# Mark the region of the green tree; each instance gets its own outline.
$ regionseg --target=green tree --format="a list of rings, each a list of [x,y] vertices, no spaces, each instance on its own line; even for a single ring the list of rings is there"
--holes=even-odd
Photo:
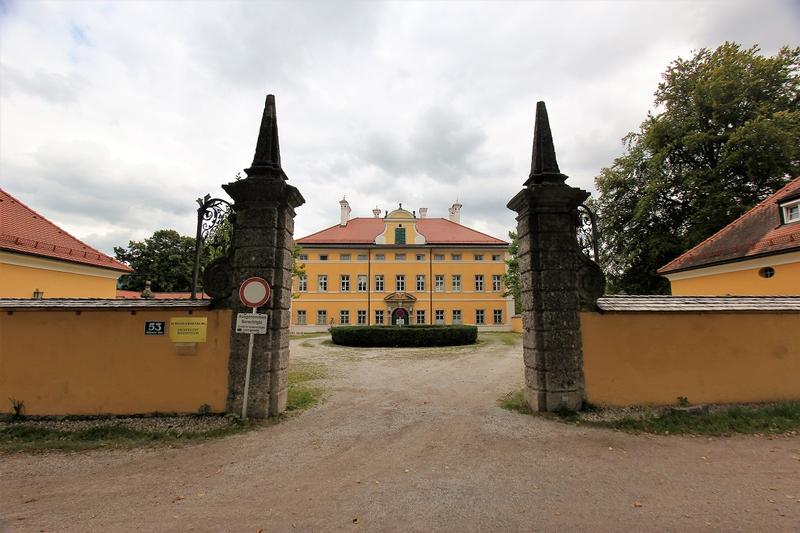
[[[509,259],[505,260],[508,267],[506,272],[503,276],[503,282],[506,288],[503,296],[513,296],[515,309],[515,314],[519,314],[522,312],[521,291],[521,287],[518,254],[518,238],[517,233],[513,231],[508,232],[510,243],[508,249]]]
[[[143,289],[146,281],[151,281],[153,292],[182,292],[191,290],[192,274],[194,259],[194,238],[180,235],[176,230],[163,229],[157,231],[151,236],[142,241],[129,241],[128,247],[114,247],[115,257],[133,268],[135,273],[121,277],[120,284],[122,289],[139,291]]]
[[[602,259],[611,292],[648,293],[668,293],[668,282],[656,274],[657,269],[731,222],[800,172],[800,48],[783,47],[775,56],[762,56],[758,47],[743,49],[738,44],[727,42],[714,50],[700,49],[688,61],[680,58],[669,65],[655,94],[655,112],[649,113],[639,130],[624,136],[625,153],[601,172],[595,181],[600,195],[597,205],[603,248]]]

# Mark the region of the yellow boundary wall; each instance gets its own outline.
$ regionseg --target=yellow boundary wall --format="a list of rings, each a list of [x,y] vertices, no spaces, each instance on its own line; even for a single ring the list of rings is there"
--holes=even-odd
[[[156,412],[194,413],[204,404],[209,405],[212,412],[224,412],[228,388],[228,364],[231,315],[229,310],[187,309],[175,308],[163,310],[110,309],[106,310],[20,310],[0,313],[0,401],[9,403],[0,409],[1,413],[10,411],[9,397],[23,401],[26,415],[85,414],[133,414]],[[163,321],[169,324],[171,317],[207,317],[207,342],[176,344],[170,340],[169,332],[163,336],[144,336],[144,321]]]
[[[598,405],[675,404],[678,397],[685,397],[692,403],[725,403],[774,401],[800,399],[800,312],[622,312],[591,313],[583,312],[581,318],[587,400]]]

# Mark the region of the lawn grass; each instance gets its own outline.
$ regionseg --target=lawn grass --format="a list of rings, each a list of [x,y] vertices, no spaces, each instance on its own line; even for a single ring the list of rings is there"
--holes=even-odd
[[[614,420],[589,421],[590,425],[628,431],[662,434],[692,434],[715,435],[740,434],[778,434],[800,429],[800,402],[787,402],[779,404],[722,407],[705,413],[691,414],[685,412],[667,411],[661,414],[645,416],[640,418],[626,417]]]
[[[762,434],[780,434],[800,429],[800,402],[792,401],[783,403],[722,406],[711,406],[707,412],[693,413],[671,410],[653,409],[652,413],[635,417],[629,416],[607,419],[587,419],[587,412],[570,412],[546,414],[548,417],[568,423],[633,432],[674,435],[686,434],[701,435]],[[540,416],[531,410],[521,390],[511,392],[498,399],[498,403],[502,408],[524,414]],[[590,411],[599,411],[593,407]]]
[[[521,341],[521,334],[519,333],[508,331],[503,332],[485,332],[479,333],[479,341],[485,339],[498,341],[504,345],[509,346],[513,346],[519,344]]]
[[[238,434],[261,425],[249,421],[232,418],[229,425],[205,431],[181,432],[170,430],[146,430],[129,428],[113,422],[81,430],[60,430],[29,425],[22,422],[0,429],[0,451],[7,452],[78,451],[101,448],[132,448],[151,445],[179,445]]]
[[[286,414],[263,421],[243,420],[235,416],[227,415],[228,423],[221,427],[196,431],[179,431],[167,429],[138,429],[127,427],[112,419],[100,425],[84,429],[55,429],[27,423],[23,420],[0,428],[0,452],[37,452],[50,451],[73,452],[100,448],[115,449],[126,449],[147,446],[161,445],[176,446],[229,436],[276,424],[294,414],[318,404],[322,400],[323,391],[321,387],[309,386],[308,382],[325,378],[328,373],[324,365],[312,363],[296,363],[292,362],[289,371],[289,384]],[[219,417],[223,415],[194,415]]]
[[[498,400],[499,406],[505,409],[523,414],[534,414],[525,400],[523,390],[513,391],[505,395]]]

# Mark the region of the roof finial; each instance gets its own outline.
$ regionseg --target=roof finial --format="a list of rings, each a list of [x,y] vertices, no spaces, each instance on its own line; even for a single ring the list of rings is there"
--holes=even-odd
[[[568,177],[560,173],[557,161],[546,107],[543,101],[537,102],[534,130],[531,171],[528,179],[525,183],[526,186],[532,183],[555,182],[564,182]]]
[[[266,96],[265,107],[263,113],[254,157],[252,167],[264,167],[281,168],[280,153],[275,100],[274,95],[270,94]]]

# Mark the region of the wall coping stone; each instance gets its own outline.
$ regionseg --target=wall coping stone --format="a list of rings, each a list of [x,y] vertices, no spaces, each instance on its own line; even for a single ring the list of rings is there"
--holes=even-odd
[[[162,309],[208,309],[211,305],[211,300],[207,299],[200,300],[180,299],[112,299],[90,298],[58,298],[36,299],[0,298],[0,309],[11,311],[16,310],[38,310],[71,309],[83,310],[88,309],[147,309],[151,310]]]
[[[648,311],[671,312],[705,312],[714,311],[737,312],[783,312],[787,311],[800,312],[800,296],[679,296],[657,295],[607,295],[598,299],[597,304],[600,312],[631,312]]]

